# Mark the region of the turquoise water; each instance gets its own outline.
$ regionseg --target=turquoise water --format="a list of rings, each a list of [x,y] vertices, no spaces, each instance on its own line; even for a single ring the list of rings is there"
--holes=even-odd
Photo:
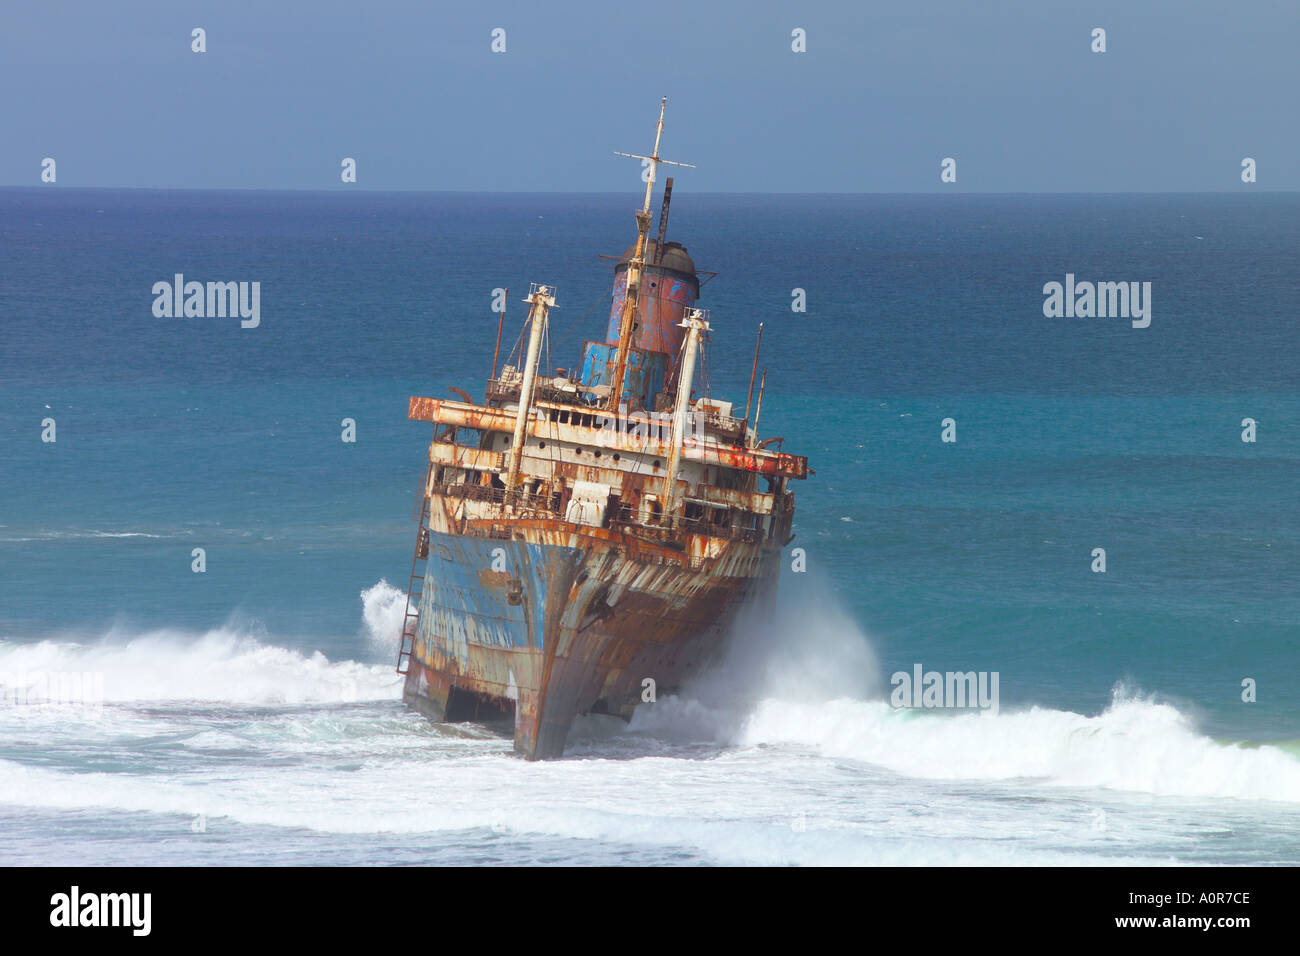
[[[707,354],[712,393],[743,402],[758,322],[770,371],[760,427],[809,459],[817,474],[797,489],[796,541],[808,570],[782,580],[785,616],[692,693],[641,713],[631,728],[585,727],[562,765],[525,766],[481,728],[434,728],[403,712],[391,663],[429,426],[405,420],[408,394],[481,393],[496,333],[492,288],[510,287],[507,346],[518,333],[528,281],[558,285],[549,361],[572,368],[584,339],[603,336],[611,273],[597,256],[629,244],[628,197],[0,190],[0,488],[0,674],[68,669],[103,673],[105,706],[92,712],[53,705],[0,708],[0,815],[23,862],[61,861],[74,843],[107,847],[143,831],[129,858],[382,862],[417,831],[432,859],[618,861],[890,862],[1297,861],[1300,603],[1300,411],[1294,327],[1300,199],[1294,196],[676,197],[670,231],[714,277],[701,294],[714,330]],[[897,713],[882,704],[891,673],[927,669],[1000,673],[1000,715]],[[233,319],[155,319],[151,286],[179,272],[197,280],[261,282],[261,326],[245,330]],[[1044,318],[1042,285],[1065,277],[1152,282],[1152,321]],[[434,787],[444,808],[398,819],[391,808]],[[659,780],[644,812],[659,828],[641,829],[629,797]],[[341,419],[356,419],[357,442],[341,442]],[[808,312],[790,311],[792,289],[806,290]],[[1240,441],[1245,417],[1258,421],[1256,443]],[[57,442],[40,441],[44,418],[56,419]],[[957,442],[939,440],[944,418],[956,420]],[[206,573],[190,571],[195,547],[206,549]],[[1096,547],[1106,549],[1106,573],[1089,570]],[[1256,702],[1242,702],[1244,678],[1257,681]],[[567,804],[579,781],[592,799]]]

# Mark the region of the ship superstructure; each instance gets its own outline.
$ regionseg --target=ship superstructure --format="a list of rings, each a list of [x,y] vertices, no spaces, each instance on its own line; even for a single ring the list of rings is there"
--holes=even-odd
[[[556,294],[550,285],[534,284],[528,296],[527,342],[518,365],[507,365],[488,380],[484,401],[411,397],[408,417],[435,424],[398,664],[406,701],[436,720],[459,721],[513,715],[515,748],[531,759],[560,756],[573,718],[580,713],[607,713],[629,718],[638,704],[673,690],[712,660],[742,605],[774,596],[781,549],[790,541],[794,504],[788,481],[808,476],[807,458],[775,451],[757,433],[763,388],[750,420],[754,375],[743,416],[729,403],[695,395],[703,345],[711,328],[707,313],[696,307],[701,281],[687,249],[665,237],[673,180],[665,188],[657,238],[649,238],[663,124],[666,99],[662,103],[653,152],[641,158],[648,172],[644,203],[636,215],[637,241],[618,259],[607,339],[585,344],[580,372],[538,367]]]

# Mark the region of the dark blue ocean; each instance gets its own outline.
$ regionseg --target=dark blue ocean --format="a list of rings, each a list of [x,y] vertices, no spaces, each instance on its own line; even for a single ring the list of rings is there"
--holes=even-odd
[[[710,310],[708,389],[743,405],[759,322],[768,377],[760,430],[808,459],[816,474],[797,487],[796,541],[807,567],[781,580],[782,620],[748,642],[740,634],[726,664],[692,692],[643,707],[629,728],[596,719],[577,727],[565,761],[527,765],[483,727],[436,727],[403,710],[393,660],[431,426],[406,420],[408,395],[482,394],[497,331],[491,290],[510,288],[503,353],[518,335],[530,281],[558,287],[548,363],[573,368],[584,340],[605,337],[613,255],[635,240],[632,196],[0,189],[0,685],[0,863],[752,862],[757,863],[1300,862],[1300,332],[1300,195],[675,195],[669,232],[711,277],[699,303]],[[887,704],[891,674],[924,669],[998,673],[999,713],[897,710]],[[155,318],[152,287],[179,272],[188,280],[260,282],[260,325],[245,330],[237,318]],[[1151,282],[1149,328],[1122,318],[1045,317],[1043,285],[1075,279]],[[98,674],[103,703],[60,703],[30,691],[46,674]],[[356,442],[341,441],[342,419],[355,419]],[[191,571],[193,548],[205,549],[205,573]]]

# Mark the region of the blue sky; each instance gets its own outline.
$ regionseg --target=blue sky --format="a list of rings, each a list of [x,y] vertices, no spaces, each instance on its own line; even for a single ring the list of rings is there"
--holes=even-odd
[[[625,191],[637,171],[610,151],[647,152],[661,94],[670,97],[663,154],[699,165],[681,176],[696,191],[819,192],[1055,192],[1295,190],[1300,184],[1300,5],[1291,0],[1097,2],[924,0],[785,3],[654,0],[645,18],[634,3],[267,0],[8,3],[0,21],[0,185],[38,185],[43,157],[57,160],[58,186],[523,191]],[[358,183],[345,187],[338,176],[344,156],[358,160]],[[1240,183],[1240,162],[1247,155],[1259,163],[1255,186]],[[957,183],[939,182],[942,158],[957,159]],[[1090,52],[1092,28],[1107,29],[1107,53]],[[207,30],[207,53],[190,52],[193,27]],[[791,52],[791,30],[806,29],[807,53]],[[506,53],[491,52],[492,29],[506,30]]]

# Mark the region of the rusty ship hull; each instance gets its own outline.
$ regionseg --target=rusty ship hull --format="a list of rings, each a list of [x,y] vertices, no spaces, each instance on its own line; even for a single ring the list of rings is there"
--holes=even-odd
[[[587,713],[612,714],[629,720],[637,705],[659,694],[670,693],[712,661],[725,640],[735,613],[750,601],[773,595],[779,551],[737,542],[721,559],[693,569],[679,554],[618,534],[597,535],[549,520],[514,524],[515,541],[432,532],[430,560],[438,563],[421,596],[418,636],[404,688],[404,700],[435,720],[469,720],[500,715],[513,716],[516,749],[530,759],[560,757],[574,716]],[[511,603],[510,581],[523,580],[523,598]],[[509,571],[490,570],[503,561]]]
[[[607,339],[586,342],[579,371],[541,368],[555,288],[534,283],[526,300],[530,311],[516,347],[498,372],[496,356],[482,403],[456,388],[458,400],[411,397],[408,418],[434,424],[398,660],[407,704],[438,721],[511,719],[516,750],[531,759],[558,757],[576,715],[599,712],[629,719],[637,706],[674,691],[717,658],[741,609],[774,598],[782,549],[790,540],[795,501],[787,482],[808,477],[807,459],[769,447],[784,440],[758,438],[764,386],[750,415],[759,358],[756,348],[744,414],[728,402],[696,394],[710,322],[696,304],[702,280],[684,246],[664,239],[673,180],[666,181],[657,240],[648,237],[664,106],[662,102],[654,152],[645,160],[649,173],[636,241],[616,262]]]

